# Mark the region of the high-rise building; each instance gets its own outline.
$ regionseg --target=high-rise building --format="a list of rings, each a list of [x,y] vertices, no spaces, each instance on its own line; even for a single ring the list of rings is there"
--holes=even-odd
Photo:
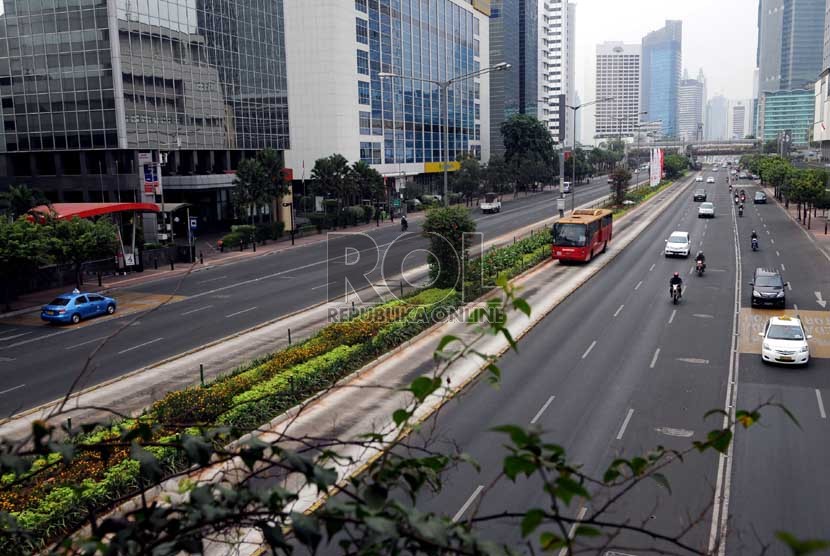
[[[791,132],[792,145],[803,146],[808,145],[809,133],[814,123],[816,97],[813,90],[800,89],[792,91],[766,92],[761,94],[759,111],[764,116],[760,122],[759,137],[764,141],[776,140],[781,133]]]
[[[735,140],[743,139],[747,134],[747,117],[749,112],[748,105],[743,101],[735,101],[730,108],[730,123],[729,127],[730,131],[730,139]]]
[[[576,52],[576,4],[569,2],[568,7],[567,38],[567,85],[566,100],[571,106],[575,106],[579,104],[576,99],[576,89],[575,84],[576,74],[575,70],[576,66],[575,56]],[[576,113],[572,110],[566,110],[566,127],[568,131],[566,140],[569,144],[573,144],[576,133],[574,117]]]
[[[642,41],[642,70],[641,103],[642,110],[648,112],[648,119],[652,121],[662,120],[662,134],[667,137],[678,137],[678,92],[680,84],[682,61],[682,22],[669,20],[664,27],[645,36]]]
[[[516,114],[527,114],[539,117],[539,58],[540,54],[539,27],[539,11],[537,0],[494,0],[491,4],[491,15],[489,23],[489,64],[509,63],[512,70],[491,75],[489,83],[490,119],[488,130],[490,147],[493,154],[504,155],[504,149],[501,128],[504,121]]]
[[[704,139],[706,96],[706,84],[702,69],[696,79],[690,79],[686,71],[681,81],[678,92],[678,137],[683,141],[695,141]]]
[[[572,130],[568,124],[572,116],[566,108],[567,103],[572,105],[575,69],[574,59],[575,53],[575,5],[563,0],[539,0],[540,45],[541,49],[540,60],[540,76],[539,81],[540,115],[556,142],[572,142]]]
[[[596,99],[612,99],[605,102],[599,102],[595,107],[595,138],[631,137],[639,122],[640,104],[641,46],[637,44],[624,44],[620,42],[607,42],[596,47]]]
[[[5,0],[0,18],[0,114],[5,126],[0,148],[0,187],[22,182],[43,190],[52,201],[157,201],[154,185],[145,186],[141,163],[165,160],[161,179],[166,202],[187,201],[194,205],[190,213],[199,218],[201,231],[231,216],[230,199],[234,171],[242,157],[269,146],[281,152],[289,147],[287,83],[282,0],[214,0],[207,2],[151,2],[92,0],[65,2],[33,2],[29,0]],[[145,235],[155,235],[154,222],[146,222]]]
[[[729,102],[723,95],[716,95],[709,100],[707,107],[705,129],[707,140],[720,141],[727,140],[728,136]]]
[[[468,0],[435,0],[421,7],[411,2],[379,2],[375,0],[316,0],[312,2],[293,0],[285,4],[286,43],[289,66],[289,96],[291,108],[292,148],[285,155],[296,179],[307,178],[316,160],[338,152],[351,161],[365,161],[385,176],[390,187],[399,180],[426,179],[443,171],[444,124],[442,95],[437,84],[412,78],[438,81],[449,80],[490,66],[488,17]],[[489,157],[489,75],[455,82],[449,89],[449,161],[471,152],[486,161]],[[509,76],[521,71],[517,65],[511,71],[498,73]],[[381,72],[397,76],[381,78]]]

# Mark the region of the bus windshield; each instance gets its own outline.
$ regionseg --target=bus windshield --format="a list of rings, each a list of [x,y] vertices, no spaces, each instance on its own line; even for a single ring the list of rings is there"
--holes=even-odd
[[[562,224],[558,223],[554,225],[553,234],[553,239],[554,245],[563,246],[582,247],[586,245],[587,236],[585,224]]]

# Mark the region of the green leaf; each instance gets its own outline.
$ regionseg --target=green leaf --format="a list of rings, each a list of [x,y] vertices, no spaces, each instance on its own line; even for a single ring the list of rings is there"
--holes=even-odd
[[[703,415],[704,420],[713,415],[719,415],[724,416],[728,418],[729,414],[725,411],[721,409],[713,409],[708,411]]]
[[[411,386],[407,389],[412,392],[415,397],[419,402],[423,402],[426,398],[438,389],[441,385],[441,378],[439,377],[431,378],[423,376],[415,379],[410,385]]]
[[[791,552],[794,556],[803,556],[830,548],[830,542],[823,540],[800,540],[790,533],[783,531],[779,531],[774,534],[777,538],[790,548]]]
[[[285,549],[289,548],[289,546],[286,542],[281,526],[274,526],[270,525],[266,522],[260,522],[258,526],[262,533],[265,540],[272,549],[280,548]]]
[[[210,461],[213,451],[212,446],[201,438],[196,436],[188,436],[183,437],[182,446],[191,464],[197,464],[201,466],[207,465]]]
[[[291,524],[293,532],[297,539],[304,545],[311,548],[313,553],[322,540],[322,535],[319,529],[319,525],[316,519],[297,512],[291,512]]]
[[[436,350],[438,352],[442,352],[449,344],[460,341],[458,337],[451,335],[445,335],[440,341]]]
[[[384,487],[376,483],[372,483],[365,486],[362,491],[362,497],[368,507],[375,511],[380,510],[386,503],[388,495],[388,490]]]
[[[409,419],[412,415],[412,413],[403,409],[397,409],[393,414],[393,419],[397,427],[399,427]]]
[[[586,499],[590,498],[590,496],[586,489],[578,482],[568,477],[561,476],[554,481],[555,487],[555,493],[556,497],[561,499],[566,504],[570,504],[573,497],[578,496]]]
[[[720,453],[725,454],[727,453],[732,437],[732,432],[728,429],[710,431],[707,436],[708,441],[714,449]]]
[[[527,301],[521,298],[517,298],[513,300],[513,307],[519,310],[529,317],[531,316],[531,308]]]
[[[585,525],[579,525],[576,529],[574,535],[576,537],[598,537],[602,534],[599,530],[593,527]]]
[[[372,530],[388,538],[397,536],[397,527],[395,522],[389,519],[380,517],[374,517],[370,516],[365,518],[366,525]]]
[[[503,469],[506,476],[515,482],[515,479],[521,474],[528,476],[532,475],[537,469],[537,465],[532,461],[524,457],[516,455],[511,455],[504,458]]]
[[[491,429],[495,432],[500,432],[508,434],[511,440],[515,446],[520,447],[526,446],[529,442],[530,438],[526,431],[520,427],[515,425],[503,425]]]
[[[535,531],[537,527],[541,524],[544,517],[544,511],[540,509],[531,509],[525,513],[521,523],[521,531],[522,537],[526,537]]]
[[[164,474],[160,465],[156,457],[152,454],[134,442],[131,448],[131,458],[139,462],[140,466],[140,476],[151,483],[157,483],[163,478]]]
[[[540,544],[543,551],[549,552],[564,547],[566,544],[562,538],[562,537],[550,532],[545,532],[540,535]]]
[[[477,472],[481,473],[481,466],[476,459],[473,458],[470,454],[466,453],[462,453],[457,456],[459,461],[466,463],[473,467]]]
[[[661,473],[654,473],[649,476],[658,484],[667,490],[667,491],[671,496],[672,492],[671,486],[667,478]]]

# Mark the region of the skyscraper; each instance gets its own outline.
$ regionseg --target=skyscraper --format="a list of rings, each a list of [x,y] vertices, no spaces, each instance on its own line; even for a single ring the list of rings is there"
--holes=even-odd
[[[563,0],[546,0],[538,2],[540,33],[540,74],[539,83],[540,115],[556,142],[571,141],[571,134],[567,123],[571,115],[564,105],[573,103],[574,59],[575,5]]]
[[[743,101],[735,101],[730,108],[730,139],[737,140],[743,139],[747,134],[747,116],[749,111],[747,104]]]
[[[678,92],[678,136],[683,141],[696,141],[704,138],[706,98],[706,84],[702,69],[696,79],[690,79],[686,71],[681,81]]]
[[[539,117],[539,58],[540,54],[539,31],[539,10],[537,0],[493,0],[491,4],[491,13],[489,27],[489,60],[491,65],[506,63],[511,65],[511,70],[490,75],[490,111],[489,142],[492,154],[503,155],[504,149],[501,128],[502,123],[514,114],[527,114]]]
[[[728,136],[729,102],[723,95],[716,95],[710,99],[707,105],[706,121],[705,125],[706,135],[706,139],[717,141],[726,140]]]
[[[639,122],[640,100],[641,46],[636,44],[624,44],[620,42],[607,42],[596,47],[596,99],[614,99],[596,104],[595,117],[595,138],[613,138],[619,136],[628,137],[632,136],[636,126]]]
[[[647,118],[652,121],[661,120],[663,136],[678,137],[678,93],[681,75],[682,57],[682,21],[667,21],[664,27],[645,36],[642,41],[642,67],[641,104],[642,110],[649,112]]]

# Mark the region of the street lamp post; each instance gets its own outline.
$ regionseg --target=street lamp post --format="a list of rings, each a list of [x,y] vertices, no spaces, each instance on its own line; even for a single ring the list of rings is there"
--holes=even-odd
[[[498,71],[505,71],[510,69],[511,65],[503,62],[493,66],[474,72],[459,76],[443,81],[411,76],[403,76],[395,73],[387,72],[379,72],[378,77],[382,79],[406,79],[434,84],[440,88],[443,106],[442,113],[442,117],[444,130],[443,167],[443,200],[444,206],[449,206],[448,183],[449,151],[449,132],[448,95],[450,86],[457,82],[478,77],[487,73]]]
[[[614,97],[607,97],[573,106],[565,104],[565,106],[573,111],[572,120],[573,124],[572,163],[572,182],[571,186],[572,208],[572,212],[575,208],[576,164],[576,121],[577,111],[582,108],[585,107],[614,100]]]

